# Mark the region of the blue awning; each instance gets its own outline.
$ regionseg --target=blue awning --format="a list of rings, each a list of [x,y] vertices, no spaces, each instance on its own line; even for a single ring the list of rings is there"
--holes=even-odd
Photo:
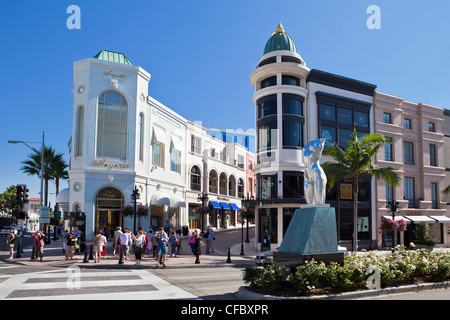
[[[233,203],[229,203],[230,207],[231,205],[232,210],[239,210],[237,211],[241,210],[237,205]]]
[[[221,202],[220,201],[220,205],[224,208],[222,209],[228,210],[232,210],[232,208],[227,204],[229,203]]]
[[[209,204],[212,205],[213,209],[222,209],[221,205],[217,202],[215,201],[209,201]]]

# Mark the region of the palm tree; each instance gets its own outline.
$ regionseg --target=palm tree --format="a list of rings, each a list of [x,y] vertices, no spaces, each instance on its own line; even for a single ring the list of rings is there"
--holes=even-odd
[[[59,193],[59,183],[60,179],[67,180],[68,178],[68,172],[67,170],[68,166],[66,162],[63,157],[63,154],[57,154],[53,159],[50,165],[51,169],[51,177],[55,179],[56,195],[56,197]]]
[[[59,153],[55,155],[55,150],[51,146],[49,147],[44,146],[44,164],[43,168],[44,190],[44,206],[48,206],[48,182],[54,178],[54,169],[52,169],[52,165],[55,161],[55,159],[62,158],[63,154]],[[35,175],[40,176],[41,164],[41,151],[34,149],[33,153],[29,155],[27,160],[20,162],[25,165],[20,169],[29,175]]]
[[[360,175],[369,175],[384,181],[394,187],[399,186],[401,182],[401,176],[390,167],[381,168],[373,164],[373,159],[379,151],[385,144],[390,142],[385,139],[383,135],[375,133],[365,135],[359,139],[355,128],[352,134],[352,140],[348,140],[348,149],[344,150],[334,143],[327,151],[327,154],[331,156],[334,161],[329,161],[323,164],[322,166],[327,175],[329,185],[332,189],[336,183],[343,179],[353,179],[353,197],[354,201],[353,224],[353,238],[352,245],[353,251],[357,251],[357,222],[358,202],[359,186],[358,182]]]

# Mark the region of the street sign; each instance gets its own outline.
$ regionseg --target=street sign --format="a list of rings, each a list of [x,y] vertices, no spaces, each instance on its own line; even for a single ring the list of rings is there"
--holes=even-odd
[[[50,223],[50,216],[51,208],[49,207],[42,207],[40,210],[40,223]]]

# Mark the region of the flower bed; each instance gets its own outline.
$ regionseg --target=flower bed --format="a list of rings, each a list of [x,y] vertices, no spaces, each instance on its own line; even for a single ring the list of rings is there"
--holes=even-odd
[[[381,254],[380,252],[373,251],[362,254],[351,253],[346,258],[343,265],[332,263],[328,265],[312,260],[303,265],[296,268],[295,272],[290,273],[288,269],[282,266],[270,265],[265,268],[250,267],[246,268],[243,274],[243,281],[250,289],[266,294],[282,296],[294,296],[336,293],[368,289],[368,278],[372,279],[374,272],[369,270],[378,270],[381,288],[393,287],[402,285],[450,280],[450,253],[442,251],[430,251],[425,249],[417,250],[406,250],[402,248],[392,253]]]

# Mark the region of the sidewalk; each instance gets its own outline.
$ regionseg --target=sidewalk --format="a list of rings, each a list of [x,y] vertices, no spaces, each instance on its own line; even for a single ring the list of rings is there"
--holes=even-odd
[[[157,265],[156,261],[151,254],[145,254],[140,266],[134,265],[137,261],[134,256],[134,252],[132,250],[127,260],[123,259],[124,264],[119,264],[119,256],[117,252],[115,257],[112,254],[112,244],[108,242],[107,255],[106,259],[102,258],[100,263],[94,263],[95,259],[89,259],[90,251],[90,243],[87,244],[87,257],[90,262],[84,263],[84,252],[79,254],[74,255],[72,260],[66,260],[62,247],[62,239],[52,240],[50,245],[44,245],[44,257],[42,263],[39,259],[35,260],[30,260],[33,248],[29,247],[24,248],[21,258],[15,258],[11,260],[5,260],[6,257],[2,257],[4,262],[13,264],[17,264],[30,266],[67,267],[75,265],[81,268],[110,269],[128,269],[132,268],[141,269],[154,269]],[[215,231],[216,236],[239,230],[239,237],[234,240],[240,242],[230,247],[230,258],[231,262],[227,264],[228,254],[226,245],[215,240],[215,253],[205,254],[206,244],[201,244],[201,254],[199,258],[200,263],[195,264],[196,258],[192,253],[189,245],[187,236],[182,239],[182,248],[177,257],[170,257],[169,253],[166,257],[166,268],[218,267],[228,266],[239,267],[254,266],[254,257],[258,254],[254,247],[254,238],[250,239],[250,243],[244,243],[244,251],[245,255],[240,255],[241,251],[241,237],[240,228]],[[170,244],[167,251],[170,253]],[[162,268],[162,265],[157,268]]]

